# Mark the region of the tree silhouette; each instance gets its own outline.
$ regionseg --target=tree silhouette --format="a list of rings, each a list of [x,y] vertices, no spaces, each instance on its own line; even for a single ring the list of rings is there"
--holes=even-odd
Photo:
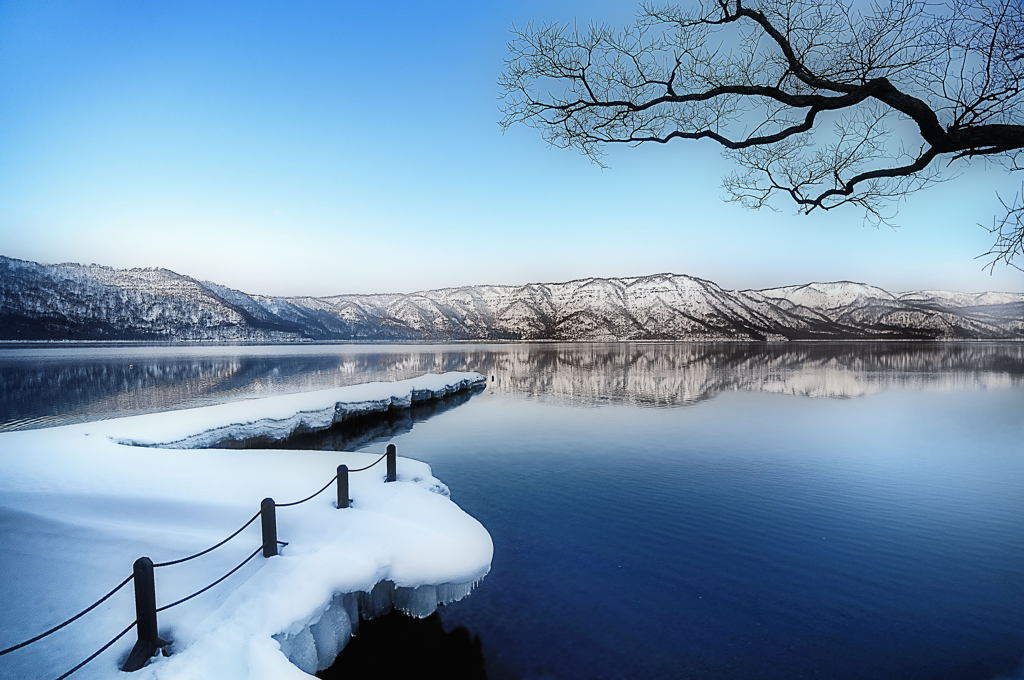
[[[1021,88],[1024,81],[1024,8],[1019,0],[949,0],[940,6],[923,0],[888,0],[854,9],[841,0],[722,0],[694,3],[691,8],[643,6],[635,24],[618,32],[598,25],[583,32],[560,24],[515,30],[502,82],[504,127],[521,123],[539,128],[550,144],[578,149],[600,164],[604,146],[709,139],[720,144],[739,167],[723,181],[729,199],[754,208],[772,206],[779,195],[796,203],[799,212],[829,211],[845,205],[858,206],[872,222],[889,223],[899,202],[910,193],[954,176],[970,162],[998,163],[1009,172],[1022,169],[1020,152],[1024,147]],[[989,263],[1014,264],[1024,250],[1024,192],[1000,199],[1005,210],[988,225],[994,236]]]

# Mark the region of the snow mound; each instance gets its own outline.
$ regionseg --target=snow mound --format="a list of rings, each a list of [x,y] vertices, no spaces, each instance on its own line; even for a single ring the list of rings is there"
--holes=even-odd
[[[443,374],[432,374],[394,383],[375,382],[307,392],[248,399],[213,406],[144,415],[120,420],[109,436],[123,444],[169,448],[202,448],[233,439],[265,438],[279,440],[298,433],[326,429],[351,417],[385,412],[391,409],[409,408],[414,403],[440,398],[484,384],[485,378],[478,373],[450,372]]]
[[[0,522],[9,550],[0,556],[0,598],[8,613],[0,623],[0,648],[33,636],[89,604],[130,572],[133,560],[143,554],[160,563],[212,546],[252,516],[265,496],[284,504],[305,497],[331,480],[339,463],[361,468],[378,457],[363,453],[280,450],[180,450],[229,438],[284,437],[295,431],[327,427],[354,414],[398,408],[482,384],[485,378],[475,373],[448,373],[392,383],[376,383],[54,428],[0,434]],[[416,616],[428,616],[437,606],[464,598],[489,571],[493,548],[488,532],[448,498],[447,489],[423,462],[399,457],[396,483],[384,483],[384,463],[350,476],[351,509],[336,509],[333,485],[309,502],[276,510],[279,539],[289,542],[278,557],[257,556],[212,590],[158,615],[161,637],[171,641],[172,656],[157,659],[132,676],[121,675],[117,668],[134,642],[134,630],[72,678],[134,677],[158,680],[205,678],[252,680],[302,678],[329,665],[364,619],[395,608]],[[89,655],[135,618],[130,585],[84,618],[44,640],[0,658],[1,678],[58,676]],[[261,544],[258,521],[226,545],[196,560],[156,570],[157,606],[173,602],[222,576]]]

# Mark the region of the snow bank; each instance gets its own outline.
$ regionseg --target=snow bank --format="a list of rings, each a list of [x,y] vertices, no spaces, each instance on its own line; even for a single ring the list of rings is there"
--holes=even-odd
[[[264,496],[285,503],[305,497],[329,481],[340,463],[356,469],[377,459],[374,455],[338,452],[263,450],[179,450],[236,438],[283,438],[294,432],[328,427],[354,415],[400,408],[484,383],[482,375],[450,372],[393,383],[375,383],[47,429],[0,433],[0,525],[5,547],[0,553],[0,597],[6,612],[0,624],[0,648],[36,634],[92,602],[130,572],[132,561],[144,554],[158,563],[202,550],[223,538],[256,512]],[[277,509],[278,534],[289,545],[274,559],[255,558],[213,590],[159,615],[161,635],[172,642],[172,654],[127,677],[168,680],[182,678],[265,679],[304,678],[331,663],[361,619],[395,607],[416,616],[428,616],[438,605],[465,597],[489,569],[493,546],[486,530],[447,498],[447,489],[424,463],[400,457],[397,483],[384,484],[384,464],[350,476],[351,509],[335,509],[333,487],[306,504]],[[87,656],[135,618],[130,586],[82,620],[40,642],[0,658],[0,678],[56,677]],[[261,544],[258,521],[224,547],[188,563],[156,570],[157,605],[175,601],[220,577]],[[134,631],[72,677],[110,678],[134,642]]]
[[[390,409],[410,407],[413,403],[439,398],[484,384],[485,378],[477,373],[451,372],[443,374],[431,374],[395,383],[376,382],[272,397],[243,400],[212,406],[146,415],[120,420],[112,438],[126,444],[172,448],[201,448],[232,439],[245,439],[259,437],[282,439],[299,432],[326,429],[351,417],[384,412]]]

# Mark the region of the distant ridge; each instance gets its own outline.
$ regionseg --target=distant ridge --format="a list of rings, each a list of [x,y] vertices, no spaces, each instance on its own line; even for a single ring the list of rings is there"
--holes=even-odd
[[[944,291],[889,292],[868,284],[846,281],[812,283],[757,290],[726,290],[710,280],[668,273],[634,277],[581,279],[559,283],[466,286],[406,293],[363,294],[316,297],[278,297],[251,295],[211,282],[205,282],[161,268],[123,269],[71,263],[48,265],[0,256],[0,339],[293,341],[297,340],[680,340],[923,339],[1024,339],[1024,294],[1007,292],[964,293]]]

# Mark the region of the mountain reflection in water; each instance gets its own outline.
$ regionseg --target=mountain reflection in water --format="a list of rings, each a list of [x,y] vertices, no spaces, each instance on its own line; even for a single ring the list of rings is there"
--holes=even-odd
[[[364,382],[399,380],[430,372],[473,370],[494,378],[487,384],[490,390],[573,402],[577,404],[628,403],[644,406],[673,406],[697,403],[724,391],[747,390],[795,394],[814,397],[850,398],[894,388],[943,389],[1015,387],[1024,381],[1024,343],[855,343],[581,343],[410,345],[157,346],[153,345],[7,347],[0,351],[0,430],[21,429],[168,409],[185,408],[283,392],[296,392]]]

